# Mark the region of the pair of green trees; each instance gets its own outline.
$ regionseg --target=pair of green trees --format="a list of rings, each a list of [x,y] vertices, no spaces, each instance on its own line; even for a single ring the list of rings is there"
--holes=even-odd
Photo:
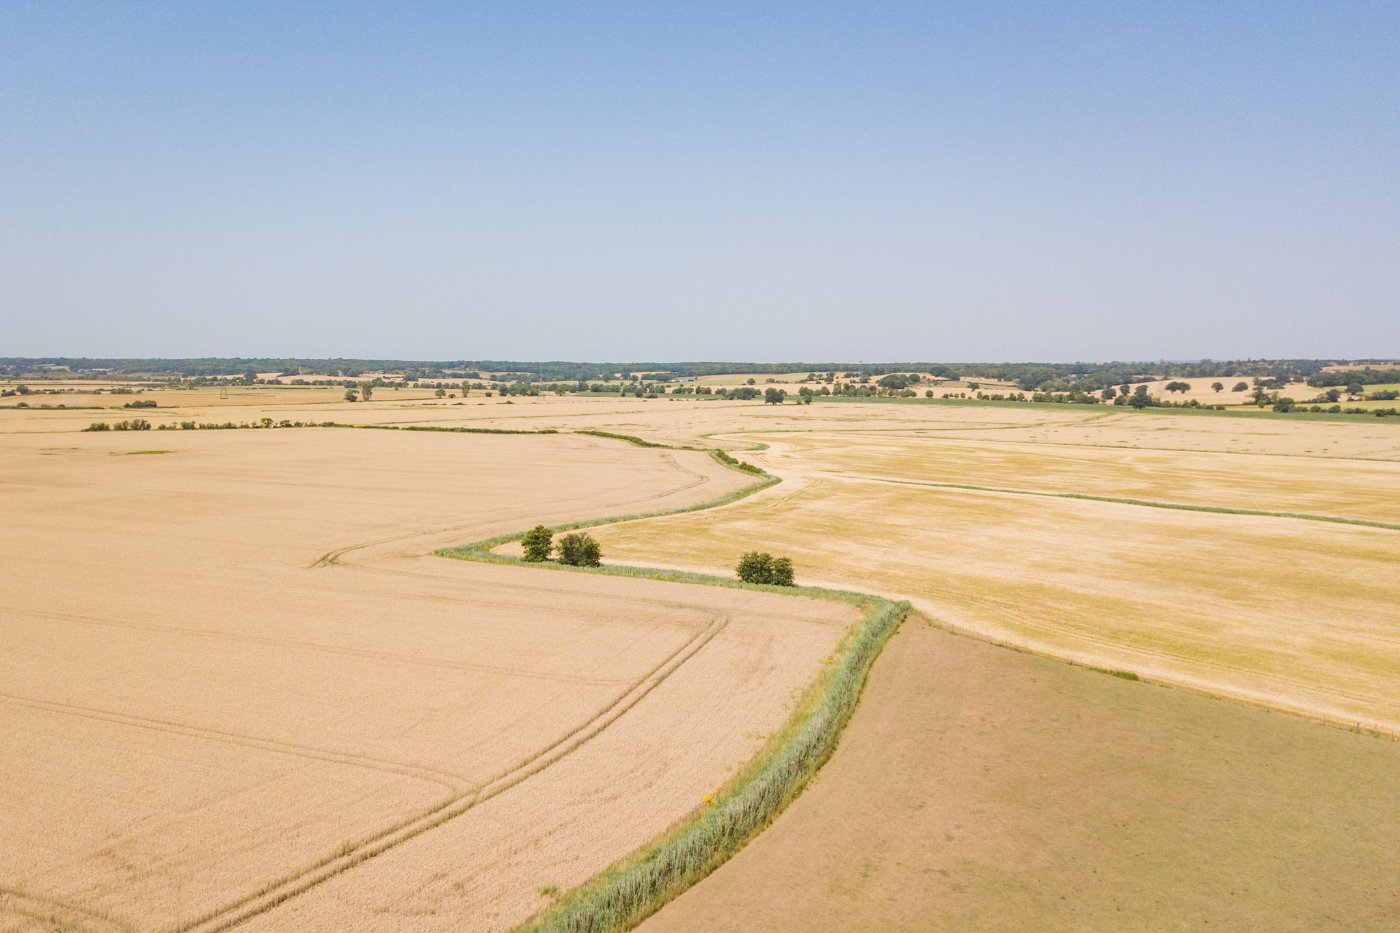
[[[599,543],[587,533],[572,533],[562,536],[557,545],[559,563],[574,566],[596,567],[601,565],[601,549]],[[528,562],[545,562],[556,548],[551,530],[544,525],[537,525],[523,536],[524,560]]]
[[[742,581],[748,583],[784,586],[794,586],[794,569],[791,559],[784,557],[777,557],[765,552],[748,552],[743,554],[736,568],[738,578]]]

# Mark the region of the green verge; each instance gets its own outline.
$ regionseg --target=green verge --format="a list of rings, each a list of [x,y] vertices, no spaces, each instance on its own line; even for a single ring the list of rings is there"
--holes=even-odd
[[[697,811],[650,844],[569,893],[538,918],[518,928],[523,933],[611,933],[631,929],[733,856],[798,796],[835,749],[843,729],[853,713],[872,664],[911,607],[879,596],[824,588],[756,585],[708,574],[631,566],[574,567],[550,563],[527,563],[518,558],[492,553],[494,547],[523,537],[523,531],[436,551],[437,556],[494,563],[506,563],[556,571],[644,578],[841,601],[864,609],[862,619],[847,634],[813,683],[804,691],[791,717],[741,772]],[[552,528],[560,531],[715,508],[780,483],[780,478],[763,472],[758,481],[720,498],[692,506],[570,523]],[[729,468],[747,473],[717,451],[709,451],[716,461]]]
[[[578,430],[573,433],[603,438],[615,439],[629,443],[635,446],[646,448],[660,448],[677,449],[670,445],[649,441],[633,435],[628,435],[599,430]]]

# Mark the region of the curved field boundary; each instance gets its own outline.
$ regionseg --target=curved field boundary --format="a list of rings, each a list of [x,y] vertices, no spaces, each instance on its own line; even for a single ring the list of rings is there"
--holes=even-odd
[[[1075,493],[1064,493],[928,481],[905,480],[837,471],[822,471],[822,475],[840,479],[908,486],[983,492],[989,493],[1100,502],[1150,508],[1300,520],[1352,525],[1396,531],[1400,531],[1400,524],[1320,514],[1274,511],[1190,504]]]
[[[518,928],[524,933],[605,933],[630,929],[718,867],[761,831],[793,800],[831,755],[857,703],[872,663],[911,607],[873,595],[816,587],[784,587],[748,584],[729,578],[690,572],[625,566],[577,567],[546,563],[529,563],[515,557],[493,553],[495,547],[522,538],[522,531],[436,551],[437,556],[571,572],[643,578],[836,600],[859,606],[866,612],[804,694],[790,720],[766,744],[755,759],[721,791],[705,801],[703,809],[649,845],[573,891],[541,917]],[[687,507],[552,526],[560,531],[713,508],[745,497],[781,481],[765,472],[757,482],[716,500]],[[736,471],[746,472],[712,449],[714,460]],[[636,444],[629,436],[618,440]]]

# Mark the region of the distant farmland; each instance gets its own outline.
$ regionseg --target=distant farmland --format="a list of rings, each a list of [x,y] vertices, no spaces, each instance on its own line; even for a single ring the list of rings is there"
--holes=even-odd
[[[912,600],[919,611],[886,647],[847,735],[809,790],[740,856],[648,921],[648,929],[1159,929],[1181,920],[1246,929],[1383,928],[1400,916],[1388,870],[1396,861],[1400,711],[1400,425],[1389,419],[1304,420],[1284,416],[897,399],[770,405],[709,397],[438,396],[434,389],[376,390],[372,402],[346,402],[343,389],[269,386],[143,391],[154,407],[122,409],[123,395],[69,393],[74,408],[0,410],[0,561],[6,569],[0,707],[11,818],[0,830],[0,917],[14,930],[506,930],[541,914],[610,865],[698,813],[786,721],[860,614],[841,603],[761,592],[440,559],[435,549],[551,525],[723,501],[756,477],[726,468],[704,448],[722,447],[783,481],[718,508],[593,528],[606,562],[730,575],[741,552],[758,549],[794,559],[798,581]],[[86,432],[90,423],[136,418],[150,430]]]

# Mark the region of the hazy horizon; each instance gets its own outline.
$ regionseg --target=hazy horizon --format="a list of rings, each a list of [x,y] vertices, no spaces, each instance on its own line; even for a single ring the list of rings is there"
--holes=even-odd
[[[1152,8],[1088,3],[1052,8],[884,6],[544,5],[404,11],[361,2],[314,10],[263,5],[143,6],[12,2],[0,13],[0,356],[567,360],[1126,361],[1273,358],[1392,358],[1400,353],[1400,8],[1392,4],[1188,4]]]

